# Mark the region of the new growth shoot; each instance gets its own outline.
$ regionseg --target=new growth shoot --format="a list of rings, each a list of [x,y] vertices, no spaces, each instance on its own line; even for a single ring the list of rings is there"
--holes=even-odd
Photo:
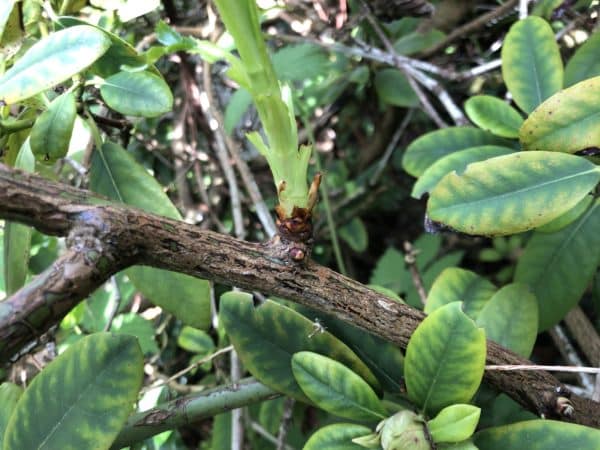
[[[251,94],[264,130],[266,140],[257,132],[251,132],[246,136],[267,160],[273,175],[278,194],[279,204],[277,211],[280,222],[292,219],[302,222],[310,220],[310,212],[315,203],[320,176],[316,176],[310,189],[307,182],[307,171],[312,148],[308,146],[298,146],[298,136],[291,92],[289,86],[282,85],[277,78],[261,32],[255,0],[215,0],[216,4],[225,27],[234,39],[240,58],[230,57],[226,59],[231,65],[227,75]],[[295,230],[291,222],[287,227],[292,236],[304,230]]]

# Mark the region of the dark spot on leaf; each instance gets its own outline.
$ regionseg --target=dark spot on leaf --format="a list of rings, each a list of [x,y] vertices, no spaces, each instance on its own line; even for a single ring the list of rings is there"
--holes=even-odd
[[[600,148],[598,147],[589,147],[575,152],[575,155],[584,156],[595,156],[600,155]]]

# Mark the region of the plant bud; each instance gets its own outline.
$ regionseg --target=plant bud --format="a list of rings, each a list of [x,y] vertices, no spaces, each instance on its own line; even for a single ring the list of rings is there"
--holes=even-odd
[[[413,412],[408,410],[404,410],[397,413],[393,416],[381,422],[377,428],[380,433],[381,445],[384,450],[431,450],[432,446],[427,437],[424,422],[420,416]]]

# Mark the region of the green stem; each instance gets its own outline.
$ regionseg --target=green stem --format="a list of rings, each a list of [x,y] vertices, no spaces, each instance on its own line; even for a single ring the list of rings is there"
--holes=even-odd
[[[326,218],[330,234],[332,244],[337,265],[339,270],[343,275],[347,275],[347,273],[340,246],[332,211],[329,200],[328,192],[325,181],[319,185],[320,194],[326,214]],[[306,115],[302,115],[302,120],[306,129],[310,141],[314,148],[315,142],[314,133],[309,119]],[[315,149],[314,154],[317,171],[322,173],[322,166],[319,153]]]
[[[13,133],[21,131],[28,128],[31,128],[36,121],[33,119],[21,119],[19,120],[8,120],[0,121],[0,131],[9,133]]]
[[[252,378],[244,378],[234,385],[219,386],[212,389],[184,396],[157,406],[148,411],[133,414],[128,419],[125,425],[113,443],[111,450],[117,450],[167,430],[171,430],[184,425],[189,424],[214,415],[280,396],[281,395]]]

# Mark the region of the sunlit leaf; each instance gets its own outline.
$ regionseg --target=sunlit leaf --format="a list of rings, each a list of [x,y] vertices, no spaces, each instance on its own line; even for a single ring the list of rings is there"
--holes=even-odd
[[[522,152],[490,159],[469,165],[462,174],[452,173],[445,176],[436,186],[431,193],[427,208],[430,219],[465,233],[483,235],[500,235],[513,234],[532,229],[549,222],[567,211],[578,203],[596,184],[600,179],[600,169],[584,158],[561,153],[541,152]]]
[[[53,33],[34,44],[0,79],[0,101],[8,104],[12,104],[30,97],[64,81],[88,67],[106,51],[110,45],[110,41],[103,32],[89,26],[81,25]]]
[[[563,85],[563,67],[558,46],[551,27],[545,20],[534,16],[530,16],[515,23],[510,29],[504,41],[502,49],[502,72],[503,78],[517,105],[526,113],[531,113],[538,105],[561,89]]]
[[[523,117],[513,108],[504,101],[495,97],[487,95],[478,95],[470,98],[464,103],[465,111],[471,121],[481,128],[499,136],[510,138],[516,138],[519,134],[519,129],[523,122]]]
[[[456,404],[447,407],[440,411],[434,418],[427,422],[427,426],[432,438],[435,443],[452,442],[459,442],[467,439],[474,433],[480,417],[481,409],[475,406],[466,404]]]
[[[520,140],[525,150],[543,150],[573,153],[587,149],[600,147],[600,104],[596,100],[600,95],[600,76],[583,81],[552,96],[538,107],[528,118],[524,123],[520,131]]]

